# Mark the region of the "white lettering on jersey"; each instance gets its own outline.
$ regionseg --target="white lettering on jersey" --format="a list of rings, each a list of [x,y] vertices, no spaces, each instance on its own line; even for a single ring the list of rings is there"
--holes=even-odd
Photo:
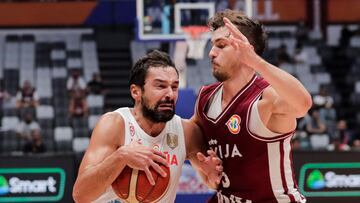
[[[223,145],[210,146],[211,149],[216,152],[221,159],[226,158],[233,158],[237,156],[240,157],[242,157],[242,154],[240,153],[236,144],[225,144],[225,146]]]
[[[247,200],[240,197],[234,195],[230,195],[230,197],[224,196],[226,195],[221,194],[222,191],[220,189],[217,193],[218,203],[252,203],[252,201],[251,200]]]
[[[228,188],[230,185],[230,180],[224,171],[223,173],[222,171],[222,178],[223,176],[222,184],[223,188]]]

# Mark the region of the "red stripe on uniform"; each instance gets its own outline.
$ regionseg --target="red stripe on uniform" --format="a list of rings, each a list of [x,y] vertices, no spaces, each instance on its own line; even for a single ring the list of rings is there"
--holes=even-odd
[[[284,155],[285,157],[284,150],[284,140],[281,140],[279,145],[280,151],[280,163],[281,175],[282,185],[284,190],[284,194],[289,196],[291,202],[295,202],[295,197],[291,194],[288,193],[288,189],[286,181],[285,174]]]

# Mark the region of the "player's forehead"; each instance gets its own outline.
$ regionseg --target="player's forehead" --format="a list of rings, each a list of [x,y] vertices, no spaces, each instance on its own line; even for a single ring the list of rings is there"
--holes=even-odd
[[[212,32],[211,41],[213,43],[214,43],[223,39],[227,39],[227,36],[228,38],[230,32],[229,31],[226,27],[221,27]]]
[[[178,75],[174,67],[166,66],[168,67],[150,67],[148,70],[146,80],[150,82],[159,81],[161,81],[169,83],[175,83],[179,81]]]

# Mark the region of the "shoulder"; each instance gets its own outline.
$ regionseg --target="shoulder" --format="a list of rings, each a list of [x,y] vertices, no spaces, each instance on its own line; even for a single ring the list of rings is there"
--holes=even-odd
[[[109,112],[103,115],[102,115],[95,127],[94,129],[93,136],[94,136],[108,140],[112,140],[124,135],[124,126],[125,126],[123,117],[118,113],[114,112]]]
[[[111,126],[112,128],[116,128],[118,126],[124,126],[124,120],[122,116],[119,113],[115,112],[108,112],[101,116],[101,118],[99,120],[98,124],[101,124],[105,126]]]
[[[84,159],[88,160],[96,160],[103,155],[112,153],[118,148],[124,144],[124,139],[125,133],[124,126],[124,122],[121,116],[115,112],[111,112],[105,114],[101,116],[92,132],[90,142],[85,154]]]

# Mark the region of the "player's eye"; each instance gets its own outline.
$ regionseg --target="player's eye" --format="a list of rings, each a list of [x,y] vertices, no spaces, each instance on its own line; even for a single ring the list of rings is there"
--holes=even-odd
[[[220,43],[222,44],[218,44],[217,47],[221,49],[222,49],[227,45]]]
[[[172,86],[173,91],[174,90],[177,90],[178,89],[178,85],[176,85]]]

